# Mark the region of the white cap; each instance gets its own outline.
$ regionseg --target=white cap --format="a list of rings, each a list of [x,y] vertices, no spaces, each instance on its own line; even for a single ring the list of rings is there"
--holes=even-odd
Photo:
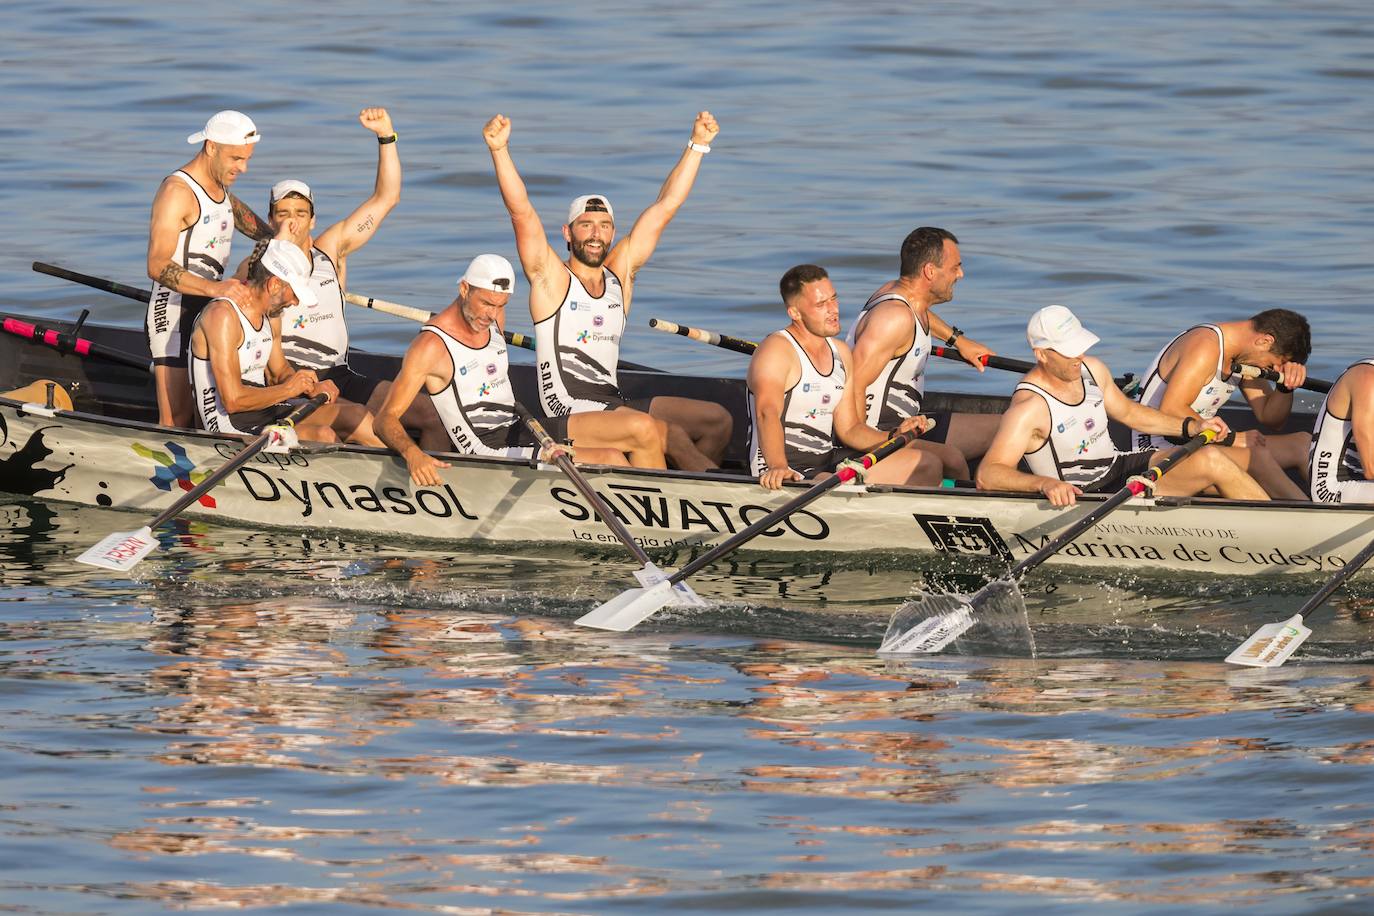
[[[1100,340],[1098,336],[1084,329],[1075,315],[1067,308],[1061,305],[1050,305],[1039,310],[1031,317],[1027,327],[1027,337],[1031,348],[1052,349],[1064,356],[1072,358],[1080,356]]]
[[[311,202],[313,207],[313,196],[311,190],[304,182],[293,179],[287,179],[278,182],[271,187],[269,198],[269,209],[277,201],[285,197],[292,192],[297,193]]]
[[[471,287],[480,288],[501,293],[513,293],[515,279],[512,265],[506,258],[495,254],[482,254],[473,259],[460,281],[465,282]]]
[[[300,304],[304,306],[312,306],[318,301],[315,293],[309,286],[308,282],[311,271],[311,262],[297,245],[289,241],[278,239],[272,239],[267,246],[261,260],[264,267],[271,273],[289,284],[295,293]]]
[[[261,138],[254,123],[246,114],[232,110],[226,110],[217,113],[210,118],[203,130],[189,136],[186,141],[193,144],[203,142],[207,140],[224,145],[247,145],[257,143]]]
[[[614,213],[608,199],[603,195],[583,195],[572,201],[568,213],[567,224],[571,224],[579,217],[587,212],[605,212],[614,222]]]

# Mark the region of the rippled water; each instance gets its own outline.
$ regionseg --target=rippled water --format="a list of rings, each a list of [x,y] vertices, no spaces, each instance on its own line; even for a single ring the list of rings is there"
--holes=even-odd
[[[442,551],[180,525],[131,578],[94,573],[71,558],[127,516],[0,499],[0,909],[27,913],[275,906],[294,912],[543,912],[921,909],[1001,912],[1011,907],[1366,912],[1374,895],[1369,585],[1358,584],[1313,616],[1313,643],[1281,670],[1241,671],[1215,661],[1259,622],[1285,617],[1320,583],[1034,575],[1026,593],[1041,658],[941,658],[891,665],[873,656],[887,614],[916,584],[977,582],[976,570],[920,571],[897,553],[839,567],[824,558],[735,558],[694,578],[713,611],[666,615],[624,637],[573,628],[572,619],[623,585],[629,564],[613,550]],[[1289,304],[1314,320],[1313,375],[1331,377],[1370,349],[1374,17],[1357,3],[792,5],[729,3],[477,6],[414,1],[287,8],[254,0],[220,8],[84,2],[9,4],[4,19],[1,269],[11,310],[139,326],[141,306],[29,272],[36,259],[142,286],[147,207],[160,177],[190,157],[182,139],[222,106],[248,110],[266,136],[235,192],[261,208],[271,182],[291,174],[314,186],[323,224],[342,217],[370,188],[375,151],[353,116],[364,104],[387,104],[401,133],[405,199],[373,242],[349,262],[354,290],[432,309],[445,305],[469,256],[514,248],[478,131],[496,110],[515,119],[514,154],[549,219],[574,195],[596,189],[629,214],[649,203],[702,107],[724,128],[690,199],[641,276],[626,357],[678,371],[742,374],[742,358],[647,330],[651,314],[752,338],[781,325],[776,277],[801,260],[830,267],[848,314],[895,269],[898,242],[916,224],[944,225],[961,237],[967,276],[942,314],[1007,355],[1024,357],[1023,321],[1040,304],[1065,302],[1104,337],[1100,352],[1117,371],[1139,371],[1176,329]],[[359,344],[398,351],[415,326],[370,312],[350,320]],[[1004,392],[1011,379],[950,366],[932,371],[938,387]]]

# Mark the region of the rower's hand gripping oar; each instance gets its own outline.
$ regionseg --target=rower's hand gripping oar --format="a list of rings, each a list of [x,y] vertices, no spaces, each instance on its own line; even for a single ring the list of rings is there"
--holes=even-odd
[[[836,472],[673,573],[664,581],[645,588],[630,589],[604,603],[576,621],[578,625],[624,632],[646,619],[669,602],[672,596],[672,588],[703,568],[735,550],[835,487],[852,480],[872,467],[879,461],[904,447],[916,438],[916,433],[899,433],[857,460],[842,463]]]
[[[294,426],[327,402],[327,395],[319,394],[297,408],[282,421],[266,428],[239,453],[140,529],[133,531],[112,533],[77,557],[78,562],[116,571],[129,571],[159,545],[152,531],[179,514],[269,446],[279,442],[290,445],[295,443]]]
[[[755,342],[711,331],[682,325],[664,319],[650,318],[649,326],[654,329],[683,336],[704,343],[747,355],[752,355],[759,345]],[[1034,368],[1034,363],[985,354],[980,361],[985,367],[1024,373]],[[962,362],[967,362],[955,349],[935,344],[931,349],[932,355]],[[1123,391],[1127,391],[1133,385],[1134,375],[1128,374],[1114,380]]]
[[[1264,368],[1233,362],[1231,368],[1232,373],[1246,379],[1258,378],[1279,383],[1283,381],[1283,376],[1273,368]],[[1329,381],[1311,378],[1307,378],[1299,387],[1316,392],[1325,393],[1329,392],[1333,384]]]
[[[1080,519],[1051,541],[1011,569],[1007,576],[989,583],[968,599],[952,594],[937,595],[919,594],[894,612],[878,652],[883,655],[938,652],[979,622],[978,612],[985,609],[1007,592],[1006,582],[1014,583],[1080,536],[1129,499],[1150,489],[1173,466],[1216,438],[1216,432],[1208,428],[1158,460],[1141,475],[1132,479],[1097,508]],[[1016,592],[1022,616],[1025,612],[1024,604]]]
[[[595,513],[643,566],[633,574],[645,588],[667,580],[669,574],[657,567],[626,527],[593,488],[571,459],[569,449],[553,440],[541,424],[523,405],[516,403],[515,410],[537,441],[544,456],[555,464],[565,474],[591,506]],[[705,606],[706,602],[697,595],[686,582],[679,582],[672,586],[668,597],[672,604],[684,606]]]
[[[1311,634],[1312,630],[1304,624],[1304,617],[1319,608],[1341,584],[1374,557],[1374,540],[1372,540],[1343,567],[1289,619],[1262,626],[1225,659],[1227,663],[1256,667],[1277,667],[1283,664]]]

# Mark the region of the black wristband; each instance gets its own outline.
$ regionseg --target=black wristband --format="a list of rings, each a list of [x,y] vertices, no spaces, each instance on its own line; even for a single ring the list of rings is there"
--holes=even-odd
[[[1292,393],[1294,389],[1285,385],[1281,380],[1275,383],[1275,390],[1280,393]]]
[[[1185,439],[1190,439],[1191,437],[1188,431],[1189,424],[1194,418],[1190,416],[1184,416],[1182,423],[1181,436]]]
[[[398,134],[393,132],[393,134],[388,137],[378,137],[378,145],[384,145],[391,144],[396,142],[398,138]]]
[[[951,332],[946,341],[946,345],[951,347],[955,346],[958,338],[963,336],[964,332],[956,326],[951,326]]]

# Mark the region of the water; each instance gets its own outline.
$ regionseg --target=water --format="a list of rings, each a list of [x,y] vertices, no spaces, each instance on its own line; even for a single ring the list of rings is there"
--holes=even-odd
[[[1216,662],[1258,622],[1283,618],[1321,583],[1031,577],[1026,593],[1040,658],[938,658],[889,666],[872,655],[890,612],[926,574],[893,555],[838,569],[820,558],[726,562],[698,577],[715,611],[663,617],[624,637],[575,629],[570,620],[619,588],[628,564],[613,551],[442,552],[186,526],[131,578],[94,573],[71,559],[122,517],[1,498],[0,907],[21,912],[130,912],[276,905],[287,912],[577,912],[753,909],[1150,910],[1367,912],[1373,897],[1368,586],[1355,585],[1312,619],[1322,641],[1277,671],[1241,671]],[[577,193],[606,192],[624,219],[650,203],[702,107],[723,125],[694,191],[639,280],[626,357],[672,370],[741,375],[742,357],[648,330],[651,315],[754,339],[783,324],[775,281],[789,265],[811,260],[830,268],[847,314],[895,270],[899,240],[917,224],[940,224],[960,235],[967,275],[940,313],[1007,356],[1025,358],[1024,319],[1048,302],[1066,303],[1105,339],[1097,350],[1115,371],[1140,371],[1170,334],[1196,320],[1238,318],[1277,304],[1302,309],[1314,322],[1313,376],[1330,378],[1367,352],[1368,291],[1374,286],[1370,183],[1374,20],[1360,3],[1055,4],[793,5],[735,3],[478,6],[411,1],[287,8],[252,0],[226,7],[12,2],[4,19],[1,266],[10,310],[139,326],[142,306],[31,273],[35,259],[142,286],[147,209],[158,180],[191,155],[182,140],[222,106],[248,110],[266,136],[235,192],[261,210],[272,181],[300,176],[314,187],[322,224],[339,219],[370,190],[376,152],[354,116],[363,105],[388,105],[401,135],[404,201],[348,271],[354,291],[437,310],[471,255],[514,251],[479,128],[497,110],[514,119],[513,152],[548,223]],[[358,344],[396,352],[415,326],[368,312],[350,319]],[[935,367],[936,386],[1005,392],[1010,378]]]

